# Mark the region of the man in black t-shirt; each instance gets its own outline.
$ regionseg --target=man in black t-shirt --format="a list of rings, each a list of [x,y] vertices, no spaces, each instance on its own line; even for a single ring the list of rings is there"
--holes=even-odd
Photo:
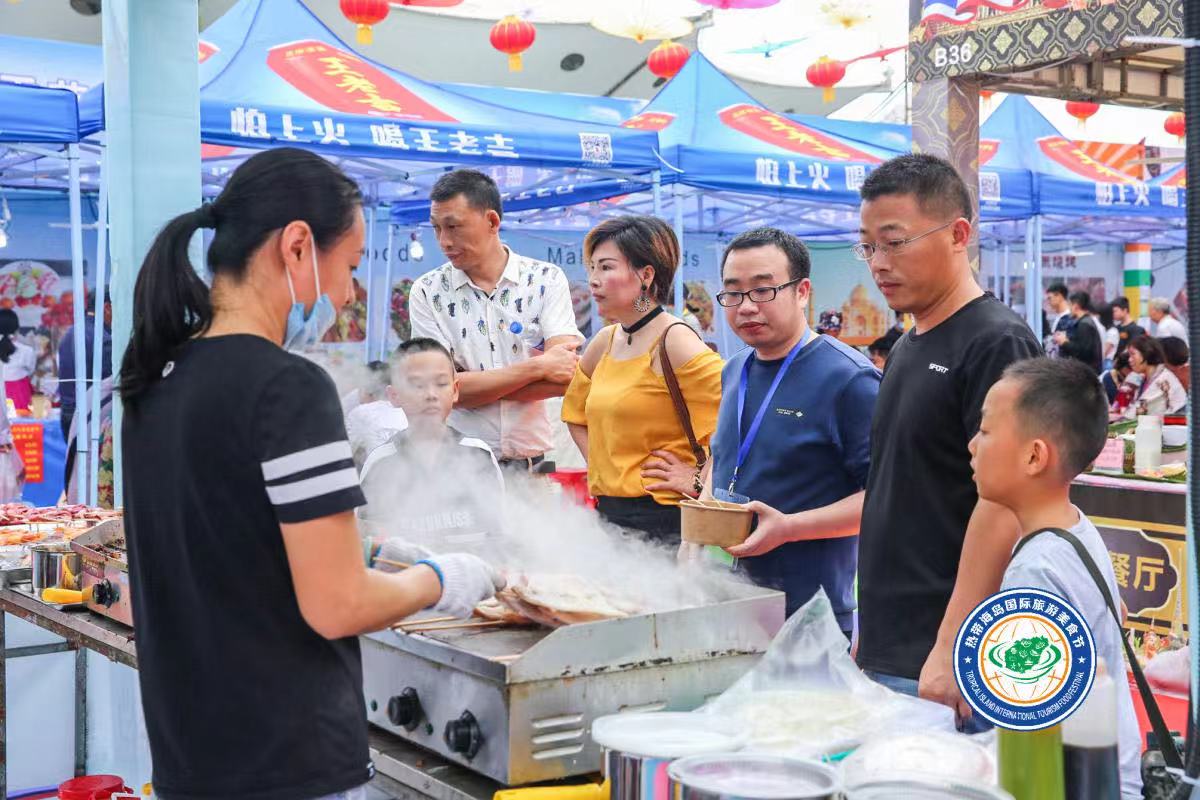
[[[1119,338],[1115,356],[1124,353],[1130,342],[1140,336],[1145,335],[1145,331],[1132,316],[1130,310],[1130,304],[1128,298],[1122,296],[1114,299],[1111,305],[1114,325],[1118,332]]]
[[[1090,296],[1086,292],[1078,291],[1070,295],[1070,310],[1071,320],[1066,329],[1054,332],[1054,341],[1058,348],[1059,357],[1079,360],[1086,364],[1099,374],[1103,360],[1103,343],[1096,324],[1090,316],[1091,308]]]
[[[916,324],[891,350],[873,419],[871,464],[860,533],[859,566],[860,635],[856,656],[861,667],[884,685],[949,705],[965,720],[972,714],[957,689],[949,651],[965,614],[997,589],[1020,529],[1011,511],[977,498],[967,445],[978,429],[984,396],[1011,362],[1041,353],[1039,342],[1019,316],[979,288],[969,262],[972,206],[966,186],[951,164],[930,155],[907,155],[889,161],[872,172],[862,188],[861,239],[855,254],[868,262],[877,285],[894,311],[913,313]]]

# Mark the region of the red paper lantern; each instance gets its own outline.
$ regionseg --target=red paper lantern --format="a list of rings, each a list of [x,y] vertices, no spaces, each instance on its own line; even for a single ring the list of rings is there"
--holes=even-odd
[[[828,103],[835,99],[835,91],[833,87],[845,77],[846,71],[846,65],[842,62],[823,56],[807,68],[806,75],[808,82],[814,86],[823,88],[823,102]]]
[[[387,16],[390,9],[387,0],[340,0],[340,8],[344,16],[351,22],[357,24],[357,42],[361,45],[370,45],[373,41],[372,26],[384,20]]]
[[[1078,120],[1081,128],[1085,127],[1086,121],[1100,110],[1100,104],[1094,102],[1080,101],[1070,101],[1066,103],[1066,109],[1067,113]]]
[[[647,67],[656,77],[670,80],[680,71],[691,55],[689,50],[684,46],[668,40],[662,42],[652,50],[647,59]]]
[[[536,36],[536,29],[531,23],[516,16],[510,15],[502,19],[493,26],[490,32],[490,41],[493,47],[500,52],[507,53],[509,58],[508,63],[510,71],[522,71],[522,61],[521,54],[533,44]]]
[[[1186,132],[1186,120],[1185,115],[1181,112],[1176,112],[1167,117],[1164,123],[1164,128],[1167,133],[1175,136],[1181,141],[1185,138]]]

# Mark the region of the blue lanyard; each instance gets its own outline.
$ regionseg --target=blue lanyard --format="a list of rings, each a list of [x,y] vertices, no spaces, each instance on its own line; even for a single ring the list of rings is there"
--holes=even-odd
[[[792,363],[813,337],[810,330],[806,328],[801,338],[788,354],[778,370],[752,421],[749,430],[743,439],[742,426],[748,383],[748,378],[751,362],[755,357],[753,352],[747,359],[741,372],[738,394],[737,423],[740,443],[736,462],[728,489],[729,494],[733,495],[740,469],[743,465],[759,432],[763,419],[776,391]]]

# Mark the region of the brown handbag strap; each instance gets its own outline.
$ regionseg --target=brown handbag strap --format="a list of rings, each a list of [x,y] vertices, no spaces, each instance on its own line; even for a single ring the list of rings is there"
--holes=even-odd
[[[693,328],[682,322],[676,322],[669,326],[663,334],[659,341],[659,357],[664,379],[678,418],[687,437],[698,467],[703,467],[707,460],[707,454],[696,438],[691,420],[691,416],[674,370],[667,353],[667,337],[671,329],[681,325],[694,332]]]

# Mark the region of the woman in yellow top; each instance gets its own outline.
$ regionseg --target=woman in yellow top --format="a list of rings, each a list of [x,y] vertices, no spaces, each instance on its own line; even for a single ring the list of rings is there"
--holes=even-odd
[[[680,532],[679,502],[684,495],[695,496],[703,485],[702,471],[669,393],[660,358],[660,342],[665,340],[665,350],[689,412],[695,438],[705,449],[715,428],[721,396],[722,359],[705,345],[686,323],[664,310],[681,252],[675,234],[664,221],[648,216],[626,216],[605,221],[588,233],[584,245],[591,292],[601,317],[617,322],[598,332],[587,348],[564,398],[562,418],[587,460],[590,493],[598,499],[598,510],[609,521],[666,544],[678,544]]]

